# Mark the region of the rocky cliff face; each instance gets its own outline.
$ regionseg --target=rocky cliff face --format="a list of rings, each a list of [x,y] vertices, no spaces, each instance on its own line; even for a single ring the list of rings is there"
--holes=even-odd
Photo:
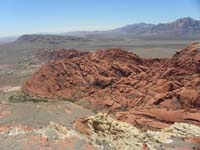
[[[133,53],[118,49],[99,50],[99,51],[85,53],[84,55],[79,55],[76,50],[73,55],[73,51],[62,51],[61,55],[66,56],[70,53],[73,57],[63,57],[59,55],[61,59],[55,59],[42,66],[40,70],[33,75],[31,79],[26,82],[23,88],[23,91],[29,94],[50,98],[72,98],[78,101],[86,101],[90,102],[91,106],[99,109],[103,109],[116,115],[118,119],[136,125],[143,127],[161,128],[166,127],[175,122],[187,122],[200,125],[200,48],[200,43],[195,43],[178,52],[170,59],[153,59],[141,58]]]

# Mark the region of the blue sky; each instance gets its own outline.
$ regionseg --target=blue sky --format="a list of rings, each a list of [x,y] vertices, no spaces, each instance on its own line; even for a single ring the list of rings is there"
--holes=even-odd
[[[185,17],[191,17],[196,19],[200,19],[200,0],[0,0],[0,37],[5,36],[26,34],[31,33],[56,33],[79,30],[103,30],[110,29],[123,26],[124,25],[142,22],[152,23],[167,22],[172,21],[178,18]]]

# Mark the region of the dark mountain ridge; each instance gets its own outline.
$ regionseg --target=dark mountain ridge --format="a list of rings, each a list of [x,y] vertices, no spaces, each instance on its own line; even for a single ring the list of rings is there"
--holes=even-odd
[[[200,38],[200,21],[198,20],[193,19],[189,17],[185,17],[187,18],[182,18],[178,19],[175,21],[168,23],[153,24],[141,23],[128,25],[123,27],[111,30],[103,31],[93,31],[89,32],[85,31],[73,32],[65,33],[68,35],[72,35],[90,37],[105,37],[109,38],[116,37],[133,38],[146,39],[189,39],[195,40]]]

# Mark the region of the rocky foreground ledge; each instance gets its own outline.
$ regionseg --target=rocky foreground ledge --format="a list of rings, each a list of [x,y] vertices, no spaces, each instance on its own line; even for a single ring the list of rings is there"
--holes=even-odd
[[[13,126],[0,126],[0,144],[2,150],[12,149],[39,150],[37,149],[46,150],[56,150],[54,149],[63,150],[172,150],[199,150],[200,148],[199,141],[200,143],[200,127],[193,125],[185,123],[176,123],[167,128],[158,131],[146,130],[148,131],[143,131],[127,123],[116,120],[106,114],[98,113],[98,114],[81,119],[76,120],[73,124],[73,128],[69,127],[66,127],[66,124],[61,124],[54,122],[50,122],[48,125],[41,128],[35,128],[27,126],[20,124]]]
[[[161,150],[161,149],[165,150],[170,148],[176,150],[176,149],[180,150],[185,149],[189,150],[192,149],[200,149],[199,141],[200,143],[200,127],[184,123],[176,123],[167,128],[157,131],[153,131],[149,130],[145,132],[143,132],[139,129],[127,123],[114,120],[106,114],[99,113],[99,114],[78,121],[74,124],[77,130],[78,130],[85,135],[91,140],[93,144],[98,146],[99,149],[118,150]]]
[[[117,119],[126,122],[144,129],[159,129],[168,127],[176,122],[181,122],[188,123],[200,126],[200,43],[194,43],[175,54],[171,59],[141,58],[134,53],[118,49],[98,50],[100,51],[81,53],[75,50],[65,50],[53,52],[54,56],[50,55],[53,60],[43,65],[40,70],[33,75],[30,80],[28,80],[22,88],[24,92],[30,95],[34,95],[47,98],[54,99],[60,98],[73,99],[78,103],[84,104],[88,107],[106,111],[115,115]]]

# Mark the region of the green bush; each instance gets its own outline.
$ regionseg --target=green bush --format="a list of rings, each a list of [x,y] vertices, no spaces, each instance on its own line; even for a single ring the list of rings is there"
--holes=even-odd
[[[49,100],[47,99],[38,97],[34,97],[23,93],[17,93],[15,94],[14,94],[9,97],[9,101],[13,103],[28,102],[35,102],[33,103],[40,102],[46,102]]]
[[[77,100],[73,98],[64,98],[60,100],[67,101],[73,103],[75,103]]]

